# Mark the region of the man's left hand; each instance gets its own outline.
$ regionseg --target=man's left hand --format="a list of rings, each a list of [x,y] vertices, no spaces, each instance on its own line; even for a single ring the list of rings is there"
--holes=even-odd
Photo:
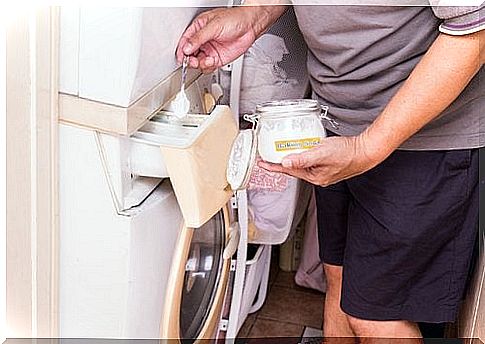
[[[320,145],[309,150],[298,154],[290,154],[283,159],[282,164],[275,164],[262,161],[258,163],[259,166],[270,171],[284,173],[307,181],[316,185],[327,186],[363,173],[371,169],[384,159],[370,155],[364,144],[362,135],[357,136],[345,137],[330,137],[323,139]]]

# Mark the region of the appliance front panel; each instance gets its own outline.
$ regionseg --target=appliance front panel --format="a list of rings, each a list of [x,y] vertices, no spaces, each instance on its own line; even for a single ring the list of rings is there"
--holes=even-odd
[[[90,7],[61,9],[60,70],[60,92],[78,96],[82,98],[123,107],[128,107],[175,71],[179,67],[175,58],[175,51],[179,39],[185,29],[196,15],[209,7],[225,6],[228,0],[200,1],[180,1],[180,7],[166,7],[148,8],[136,7],[114,8]]]

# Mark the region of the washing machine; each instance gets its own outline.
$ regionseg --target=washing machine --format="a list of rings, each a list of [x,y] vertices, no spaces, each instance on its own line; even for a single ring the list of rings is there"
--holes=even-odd
[[[60,124],[60,301],[60,336],[72,338],[159,338],[166,300],[173,300],[171,276],[176,276],[175,271],[192,271],[194,283],[186,285],[186,290],[201,290],[205,274],[210,274],[210,287],[218,286],[218,299],[222,298],[227,288],[227,269],[230,259],[223,259],[219,251],[226,249],[230,242],[231,214],[227,205],[232,193],[220,187],[221,183],[211,177],[213,184],[198,185],[201,172],[215,170],[208,176],[214,176],[218,170],[224,171],[224,149],[211,149],[207,136],[219,125],[229,124],[222,141],[228,144],[237,131],[232,114],[224,106],[202,120],[212,120],[211,124],[200,129],[200,146],[196,141],[193,147],[177,147],[168,136],[157,135],[156,129],[164,124],[156,121],[162,115],[157,115],[134,135],[123,137],[65,124]],[[191,166],[201,162],[188,156],[207,149],[220,158],[204,161],[198,166]],[[187,174],[178,173],[175,178],[170,178],[170,170],[181,168],[195,172]],[[148,166],[136,161],[141,158],[152,162]],[[204,305],[206,310],[215,301],[211,298]],[[214,306],[214,312],[220,312],[220,300]],[[170,142],[170,146],[161,148],[163,141]],[[145,176],[134,175],[146,171]],[[184,163],[184,151],[188,158]]]
[[[238,103],[242,70],[242,59],[224,67],[221,72],[205,75],[189,69],[186,91],[191,103],[190,115],[181,122],[170,112],[170,102],[180,89],[181,71],[175,60],[174,53],[180,35],[195,16],[209,6],[227,6],[227,0],[184,0],[175,8],[60,8],[59,102],[59,187],[60,191],[59,314],[59,335],[63,338],[184,338],[194,342],[203,339],[225,338],[233,340],[248,314],[260,308],[266,296],[272,244],[277,241],[258,241],[253,253],[248,251],[251,224],[246,190],[232,191],[227,183],[226,169],[232,144],[238,133]],[[208,107],[205,101],[208,94],[218,105]]]
[[[180,88],[181,74],[174,56],[175,47],[182,32],[194,17],[206,6],[226,6],[226,1],[186,1],[176,8],[60,8],[59,150],[60,228],[59,335],[65,338],[159,338],[167,291],[171,283],[181,283],[176,280],[168,280],[172,270],[191,268],[191,282],[186,285],[182,304],[193,304],[188,299],[203,290],[205,284],[218,290],[218,294],[204,298],[204,309],[215,309],[201,320],[209,326],[211,317],[218,311],[227,288],[227,275],[230,259],[223,259],[219,251],[225,248],[229,240],[231,214],[226,206],[233,193],[226,188],[225,166],[231,143],[237,132],[235,118],[227,106],[218,106],[207,115],[191,115],[184,125],[174,125],[162,111]],[[215,91],[214,97],[221,97],[216,74],[203,76],[196,71],[189,71],[187,92],[191,101],[191,113],[204,114],[203,96],[206,90]],[[226,128],[223,134],[216,134],[215,128]]]

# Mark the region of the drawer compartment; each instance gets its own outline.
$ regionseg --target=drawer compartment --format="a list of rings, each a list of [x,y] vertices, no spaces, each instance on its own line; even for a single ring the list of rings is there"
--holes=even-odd
[[[237,124],[228,106],[216,106],[210,115],[188,115],[186,119],[180,121],[174,116],[167,112],[162,112],[145,125],[132,136],[133,141],[160,147],[161,155],[168,175],[171,180],[174,190],[187,226],[196,228],[201,226],[223,207],[230,198],[232,194],[226,179],[226,168],[232,144],[238,132]]]

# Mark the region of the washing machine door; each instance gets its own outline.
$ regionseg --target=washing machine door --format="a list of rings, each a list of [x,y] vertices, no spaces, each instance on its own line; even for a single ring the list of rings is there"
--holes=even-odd
[[[223,208],[200,228],[184,228],[180,236],[169,278],[164,311],[161,324],[161,339],[184,339],[184,343],[194,343],[202,339],[210,339],[215,337],[220,319],[230,271],[230,259],[223,259],[223,252],[229,232],[229,213],[227,208]]]

